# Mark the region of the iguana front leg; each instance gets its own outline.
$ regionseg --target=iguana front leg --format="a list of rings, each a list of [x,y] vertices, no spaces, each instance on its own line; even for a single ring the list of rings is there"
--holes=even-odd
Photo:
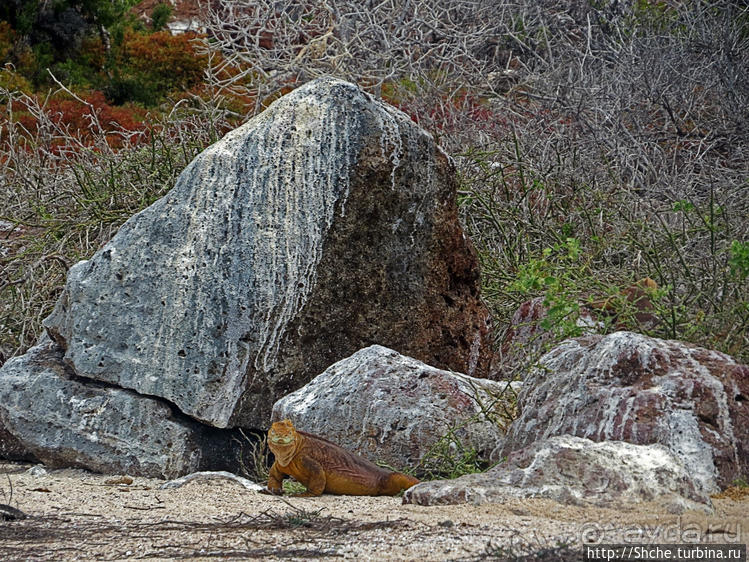
[[[306,458],[301,462],[305,477],[304,481],[300,480],[307,489],[305,493],[294,494],[295,497],[306,497],[321,496],[326,487],[326,474],[321,464],[312,459]]]
[[[267,488],[269,493],[276,495],[282,495],[282,482],[286,475],[280,471],[275,462],[274,462],[269,472]]]

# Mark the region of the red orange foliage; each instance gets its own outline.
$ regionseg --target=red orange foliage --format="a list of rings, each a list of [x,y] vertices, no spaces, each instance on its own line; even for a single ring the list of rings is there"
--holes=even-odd
[[[196,53],[193,40],[196,34],[189,33],[173,36],[167,31],[146,34],[130,31],[125,35],[120,63],[126,67],[145,73],[161,82],[168,88],[188,88],[200,82],[207,64],[207,56]]]
[[[68,97],[53,97],[47,100],[44,106],[44,113],[51,123],[60,129],[59,140],[55,141],[48,148],[54,151],[74,140],[88,146],[92,145],[97,138],[103,135],[111,147],[118,148],[127,142],[137,141],[145,137],[138,134],[128,141],[127,133],[147,131],[149,127],[144,109],[132,106],[115,107],[108,104],[102,92],[95,91],[83,97],[87,104]],[[12,123],[19,125],[25,130],[24,136],[34,138],[42,124],[37,116],[38,110],[33,97],[26,100],[17,100],[13,105]],[[94,126],[95,120],[101,125],[102,131],[96,130]],[[8,141],[4,133],[2,141]]]
[[[131,135],[127,133],[147,131],[150,125],[146,122],[147,110],[129,103],[119,106],[110,104],[101,90],[75,90],[82,102],[62,92],[47,98],[43,92],[33,93],[28,82],[23,81],[27,87],[19,88],[26,93],[13,101],[12,114],[8,114],[8,107],[0,105],[0,142],[9,140],[7,126],[14,123],[20,126],[15,137],[16,142],[23,144],[23,138],[35,139],[42,126],[59,130],[51,137],[60,139],[47,148],[54,151],[73,141],[85,145],[92,145],[103,136],[111,148],[118,148],[127,143],[142,142],[148,140],[148,135]],[[161,95],[188,90],[199,93],[203,83],[203,72],[207,65],[207,57],[196,53],[192,34],[173,36],[166,32],[147,34],[130,30],[125,33],[121,46],[112,50],[113,60],[98,36],[89,36],[83,40],[79,62],[100,73],[105,82],[112,72],[128,76]],[[15,32],[5,22],[0,22],[0,57],[10,52]],[[3,83],[6,87],[15,73],[5,73]]]

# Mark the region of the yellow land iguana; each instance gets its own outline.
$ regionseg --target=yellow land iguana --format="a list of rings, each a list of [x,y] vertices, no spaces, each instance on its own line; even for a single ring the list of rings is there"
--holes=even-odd
[[[270,493],[278,495],[282,494],[282,480],[287,476],[291,476],[307,488],[308,491],[297,496],[319,496],[323,493],[347,495],[395,495],[419,482],[416,478],[381,468],[361,457],[352,453],[321,437],[297,430],[289,419],[273,423],[268,433],[268,444],[276,459],[270,470],[267,488]]]

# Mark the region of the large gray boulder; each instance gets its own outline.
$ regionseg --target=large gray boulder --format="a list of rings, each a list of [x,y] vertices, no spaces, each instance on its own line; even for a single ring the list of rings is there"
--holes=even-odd
[[[172,478],[198,470],[223,468],[237,471],[240,465],[236,446],[229,431],[206,427],[182,415],[174,414],[168,405],[158,400],[138,395],[130,391],[78,380],[62,363],[62,351],[47,338],[23,356],[10,359],[0,371],[0,453],[9,458],[35,459],[53,467],[81,467],[100,472],[126,474],[164,478]]]
[[[490,360],[486,307],[479,301],[477,256],[457,221],[455,168],[433,139],[402,113],[345,82],[324,77],[297,89],[199,155],[181,174],[174,188],[164,197],[126,222],[112,240],[89,260],[71,267],[64,292],[44,326],[65,352],[65,361],[77,375],[166,399],[184,413],[213,426],[266,427],[273,401],[300,387],[331,364],[372,343],[380,343],[434,365],[480,376],[487,374]]]
[[[681,461],[670,451],[661,445],[636,445],[619,441],[594,442],[588,439],[564,435],[539,441],[510,455],[506,462],[484,473],[467,475],[451,480],[439,480],[421,483],[405,492],[404,502],[422,505],[501,503],[511,498],[548,498],[567,504],[612,507],[636,504],[645,501],[657,501],[673,512],[680,513],[688,509],[712,510],[710,496],[704,492]]]
[[[466,452],[475,451],[477,459],[487,461],[504,439],[503,423],[509,424],[520,383],[495,382],[435,368],[382,346],[374,345],[334,364],[302,388],[282,398],[273,405],[272,422],[289,418],[298,429],[322,436],[373,461],[383,462],[398,469],[439,470],[443,454],[459,459]]]
[[[740,478],[749,479],[749,367],[739,364],[728,355],[675,341],[661,340],[630,332],[618,332],[605,336],[594,335],[565,341],[540,359],[539,366],[529,373],[520,394],[520,417],[513,422],[499,458],[550,436],[570,434],[596,441],[619,440],[642,445],[659,443],[671,450],[688,468],[704,492],[712,493]]]

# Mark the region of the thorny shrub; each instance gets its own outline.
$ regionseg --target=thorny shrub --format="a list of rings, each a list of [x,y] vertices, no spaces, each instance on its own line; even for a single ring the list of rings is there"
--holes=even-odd
[[[651,276],[661,288],[653,303],[660,323],[646,332],[656,336],[686,340],[732,354],[744,361],[749,360],[749,286],[743,267],[749,231],[748,139],[749,123],[749,8],[729,2],[662,4],[636,3],[628,10],[619,3],[600,2],[580,12],[568,11],[563,26],[541,14],[522,25],[526,37],[544,35],[515,85],[506,94],[491,99],[492,110],[508,124],[473,143],[457,157],[462,179],[462,215],[481,254],[485,297],[495,313],[497,339],[502,340],[513,310],[530,297],[543,296],[549,305],[557,306],[559,337],[569,336],[583,303],[618,293],[638,279]],[[575,244],[574,255],[567,253],[569,243]],[[536,274],[537,284],[528,282]]]
[[[163,193],[196,152],[221,135],[230,119],[247,120],[279,95],[316,76],[330,74],[358,83],[401,108],[437,137],[459,169],[461,215],[478,249],[483,269],[484,298],[493,310],[498,343],[519,303],[540,295],[557,311],[547,325],[557,339],[570,335],[581,306],[593,300],[613,297],[639,278],[652,277],[660,287],[652,302],[660,322],[646,331],[656,336],[683,339],[730,353],[749,362],[748,246],[749,242],[749,133],[749,7],[740,2],[615,2],[607,0],[530,1],[450,0],[443,2],[387,0],[370,9],[346,0],[317,3],[281,2],[248,4],[234,0],[211,2],[206,37],[199,50],[206,72],[198,85],[198,64],[177,51],[154,52],[155,43],[125,42],[133,54],[193,90],[169,116],[144,115],[131,124],[101,119],[105,108],[79,95],[86,109],[77,119],[91,119],[90,137],[83,143],[73,129],[54,119],[53,101],[36,100],[38,107],[11,87],[0,87],[0,103],[12,100],[0,134],[0,219],[7,223],[0,238],[0,351],[7,356],[24,351],[33,341],[64,280],[64,267],[93,253],[127,216]],[[22,112],[31,112],[37,124],[23,126]],[[521,376],[523,367],[504,376]]]

